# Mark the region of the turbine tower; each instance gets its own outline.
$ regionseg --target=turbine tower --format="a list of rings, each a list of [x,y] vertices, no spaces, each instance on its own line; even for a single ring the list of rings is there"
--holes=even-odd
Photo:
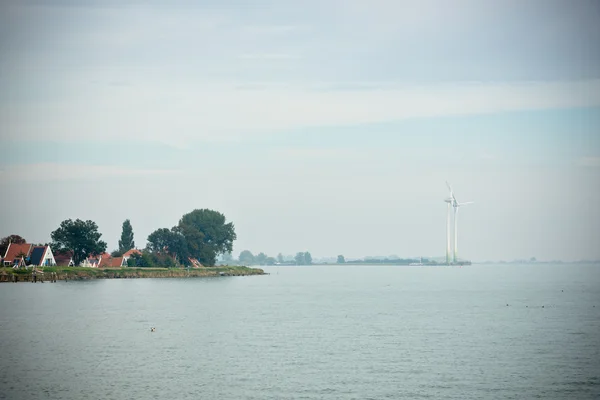
[[[447,204],[447,221],[446,227],[447,232],[446,255],[446,264],[450,266],[451,260],[451,214],[450,210],[453,202],[452,191],[450,187],[447,182],[447,184],[450,190],[450,197],[444,200]]]
[[[458,259],[457,241],[458,235],[457,216],[458,218],[458,209],[462,206],[474,203],[473,201],[460,203],[456,200],[453,191],[449,183],[447,181],[446,183],[450,191],[450,195],[449,204],[451,203],[454,210],[454,246],[453,263],[457,263]],[[448,248],[450,245],[448,239]],[[448,220],[449,222],[449,215]]]

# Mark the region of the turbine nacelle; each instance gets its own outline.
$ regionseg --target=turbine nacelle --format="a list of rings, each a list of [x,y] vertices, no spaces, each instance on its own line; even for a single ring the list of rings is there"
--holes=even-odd
[[[474,203],[475,202],[470,201],[470,202],[459,203],[456,198],[453,192],[453,190],[450,184],[446,181],[446,184],[450,192],[450,197],[444,201],[451,203],[455,210],[462,206]]]
[[[452,205],[456,208],[458,208],[462,206],[471,204],[475,203],[473,201],[469,201],[469,202],[460,203],[456,202]]]

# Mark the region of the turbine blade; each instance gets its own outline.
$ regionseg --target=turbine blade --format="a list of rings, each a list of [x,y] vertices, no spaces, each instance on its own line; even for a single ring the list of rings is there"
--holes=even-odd
[[[459,204],[460,206],[464,205],[473,204],[474,202],[475,201],[471,201],[467,202],[461,203]]]

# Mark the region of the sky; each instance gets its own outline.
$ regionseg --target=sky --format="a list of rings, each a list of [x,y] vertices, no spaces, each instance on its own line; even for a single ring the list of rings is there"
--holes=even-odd
[[[459,257],[477,261],[522,259],[555,260],[600,259],[600,23],[600,5],[594,0],[418,1],[387,0],[259,1],[57,1],[10,1],[0,4],[0,138],[1,236],[17,233],[31,242],[50,242],[50,234],[64,219],[93,219],[111,250],[116,248],[124,219],[131,219],[138,248],[154,229],[175,226],[182,215],[200,207],[217,210],[236,226],[235,256],[244,249],[273,255],[310,251],[314,258],[343,254],[348,258],[394,255],[409,257],[445,255],[447,181],[451,183],[458,201],[475,201],[459,211]]]

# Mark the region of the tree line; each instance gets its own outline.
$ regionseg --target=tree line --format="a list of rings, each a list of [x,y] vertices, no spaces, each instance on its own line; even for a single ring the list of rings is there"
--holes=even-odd
[[[128,265],[135,267],[166,267],[189,266],[196,260],[201,264],[207,266],[214,266],[218,255],[232,252],[233,242],[237,238],[233,222],[226,222],[225,216],[220,212],[208,209],[196,209],[182,216],[177,225],[170,228],[160,228],[148,235],[146,248],[141,250],[140,254],[134,253],[128,260]],[[51,233],[52,242],[49,244],[54,252],[71,252],[75,265],[80,265],[86,258],[98,256],[106,252],[107,243],[101,239],[102,235],[98,230],[98,225],[92,220],[68,219],[61,222],[58,228]],[[118,248],[111,253],[115,257],[122,255],[135,247],[133,230],[130,220],[123,221],[121,238],[118,242]],[[9,243],[26,243],[25,239],[17,235],[10,235],[0,240],[0,255],[4,255]]]
[[[281,264],[296,265],[311,265],[313,261],[310,252],[299,252],[291,259],[284,257],[282,253],[280,253],[275,257],[271,257],[262,252],[256,255],[255,255],[249,250],[244,250],[239,254],[238,262],[245,265],[258,265],[265,266]],[[223,262],[233,262],[235,261],[230,253],[223,258]]]

